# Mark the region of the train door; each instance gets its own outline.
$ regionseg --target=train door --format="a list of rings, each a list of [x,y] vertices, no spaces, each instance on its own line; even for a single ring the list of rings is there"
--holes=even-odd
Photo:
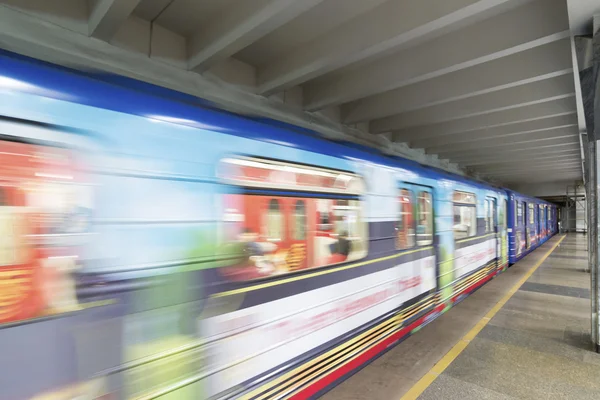
[[[406,249],[414,247],[428,246],[433,243],[433,198],[431,188],[419,185],[407,183],[402,183],[399,194],[399,205],[400,211],[398,218],[396,229],[397,233],[397,249]]]
[[[545,214],[545,210],[544,205],[539,205],[538,222],[539,240],[541,240],[546,237],[545,220],[546,222]]]
[[[312,254],[307,249],[309,232],[307,216],[309,208],[313,209],[315,204],[308,204],[315,199],[266,195],[262,194],[236,195],[240,197],[234,202],[241,205],[245,223],[242,231],[243,239],[253,245],[248,248],[250,258],[256,261],[258,268],[247,269],[237,267],[236,272],[242,279],[251,279],[256,278],[263,274],[290,272],[307,268],[311,263],[306,254]]]
[[[433,244],[433,223],[434,219],[433,212],[433,197],[431,188],[412,184],[411,188],[417,199],[417,206],[415,210],[416,218],[415,216],[416,228],[416,246],[427,246]]]
[[[407,194],[412,197],[414,206],[409,215],[405,214],[403,220],[405,231],[414,231],[414,239],[405,243],[412,246],[396,248],[407,250],[411,247],[422,249],[419,252],[420,256],[414,258],[412,264],[413,276],[421,276],[421,282],[417,290],[423,293],[428,292],[432,293],[437,285],[436,270],[435,250],[432,246],[434,241],[434,218],[433,193],[430,187],[407,183],[402,183],[402,188],[400,190],[400,198],[401,202],[406,201]],[[402,210],[407,210],[406,203],[401,203]]]
[[[540,228],[540,240],[546,237],[546,209],[544,205],[540,204],[540,216],[539,214],[538,224]]]
[[[542,215],[543,217],[542,205],[538,204],[535,208],[536,223],[535,224],[536,237],[538,242],[542,239],[542,230],[543,232],[542,225]]]
[[[491,202],[491,206],[493,226],[494,237],[496,242],[495,249],[495,257],[497,261],[497,266],[499,266],[499,262],[501,255],[501,242],[499,239],[498,215],[498,208],[497,201],[494,197],[490,200]]]
[[[491,244],[495,259],[498,260],[501,253],[500,242],[498,239],[498,231],[497,208],[497,204],[496,199],[491,197],[487,197],[485,201],[486,201],[486,231],[493,236],[493,240]],[[496,266],[498,267],[498,262]]]
[[[277,265],[285,265],[287,272],[291,272],[301,269],[307,268],[309,260],[306,258],[307,230],[306,224],[307,202],[309,199],[290,197],[276,197],[264,196],[264,201],[268,201],[261,209],[267,211],[262,214],[261,228],[263,226],[263,234],[266,240],[275,244],[274,258]],[[252,212],[250,209],[246,212]]]
[[[524,217],[524,211],[523,207],[524,203],[518,200],[514,200],[515,217],[514,224],[514,230],[513,234],[515,242],[515,253],[517,257],[520,257],[524,249],[524,245],[525,243],[524,238],[525,234]]]
[[[530,223],[533,218],[532,211],[530,207],[530,204],[526,202],[523,202],[523,205],[525,217],[524,226],[525,224],[525,237],[526,249],[529,250],[531,246],[531,228]]]
[[[308,221],[308,210],[315,207],[308,202],[312,199],[299,198],[291,199],[288,205],[288,221],[287,225],[288,229],[289,250],[287,254],[287,263],[292,271],[298,269],[306,268],[308,265],[312,265],[312,261],[309,257],[313,255],[307,248],[309,242],[308,239],[309,232]]]
[[[509,248],[508,229],[508,220],[509,200],[505,198],[504,201],[500,204],[504,204],[500,207],[499,220],[499,225],[501,225],[501,229],[499,229],[499,240],[501,244],[500,247],[501,250],[499,255],[501,268],[507,267],[508,261]]]

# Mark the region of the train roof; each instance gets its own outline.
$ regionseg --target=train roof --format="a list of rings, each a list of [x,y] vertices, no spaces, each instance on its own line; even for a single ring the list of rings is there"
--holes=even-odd
[[[336,142],[322,138],[317,132],[261,117],[239,115],[219,109],[213,104],[200,98],[129,78],[107,74],[87,72],[56,65],[3,50],[0,50],[3,80],[0,76],[0,85],[33,94],[129,114],[152,118],[164,117],[169,121],[202,129],[206,129],[302,149],[318,153],[349,159],[360,159],[378,164],[414,170],[424,177],[435,179],[447,179],[496,191],[504,190],[490,184],[420,164],[414,161],[398,157],[386,155],[377,150],[352,143]]]

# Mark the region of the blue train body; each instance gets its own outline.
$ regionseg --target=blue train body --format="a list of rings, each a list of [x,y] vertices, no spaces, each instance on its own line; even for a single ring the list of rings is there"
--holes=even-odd
[[[534,250],[546,241],[557,232],[558,223],[556,206],[552,204],[539,199],[526,196],[510,190],[507,190],[509,200],[508,211],[509,220],[512,222],[511,227],[508,232],[509,244],[509,262],[513,264]]]

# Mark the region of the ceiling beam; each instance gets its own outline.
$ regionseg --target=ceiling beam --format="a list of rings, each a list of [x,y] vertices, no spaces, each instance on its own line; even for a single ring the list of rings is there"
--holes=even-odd
[[[89,35],[108,42],[112,39],[119,29],[137,6],[141,0],[96,0],[91,3],[91,10],[88,22],[88,27]]]
[[[218,62],[226,59],[245,47],[288,22],[304,12],[322,2],[323,0],[245,0],[228,9],[228,13],[221,18],[216,19],[206,27],[201,29],[190,38],[188,50],[189,55],[188,64],[188,69],[202,72]]]
[[[525,163],[515,163],[511,165],[497,166],[494,164],[487,165],[476,168],[475,171],[486,174],[489,173],[499,173],[503,172],[516,170],[520,170],[524,168],[529,169],[543,169],[547,168],[550,169],[554,169],[560,167],[569,167],[575,165],[580,166],[580,160],[573,158],[574,159],[560,160],[548,160],[544,162],[538,162],[540,161]]]
[[[556,182],[556,180],[569,180],[573,181],[577,180],[581,180],[581,173],[573,172],[568,172],[559,175],[555,174],[550,175],[546,174],[539,174],[532,176],[528,176],[506,177],[502,180],[503,184],[508,187],[517,185],[521,185],[525,183],[533,183],[552,182]]]
[[[492,158],[496,156],[502,157],[514,153],[518,153],[526,157],[531,154],[536,154],[536,152],[545,152],[550,149],[561,150],[577,148],[579,147],[577,142],[573,141],[565,141],[561,138],[559,139],[552,139],[552,142],[543,144],[543,145],[535,143],[524,144],[517,147],[510,147],[500,150],[496,148],[491,148],[470,150],[442,155],[438,155],[438,157],[448,159],[452,162],[460,163],[466,159],[472,159],[476,157],[487,157]]]
[[[458,1],[436,0],[421,0],[417,2],[411,1],[388,1],[364,14],[335,28],[324,37],[320,37],[294,49],[277,61],[260,70],[258,76],[260,93],[268,95],[299,84],[329,72],[366,59],[398,50],[418,40],[424,40],[445,33],[454,25],[462,23],[466,24],[470,19],[479,17],[499,6],[505,6],[510,0],[466,0]]]
[[[369,121],[374,133],[390,131],[404,127],[428,125],[435,123],[488,114],[501,111],[530,106],[566,98],[572,98],[576,95],[572,75],[564,75],[510,88],[424,108]]]
[[[557,179],[562,181],[567,180],[576,181],[581,180],[581,173],[574,171],[564,171],[563,173],[557,174],[556,173],[550,174],[542,172],[537,172],[529,174],[516,174],[497,176],[488,176],[487,179],[497,182],[499,186],[507,187],[521,185],[526,183],[539,184],[537,183],[555,182]]]
[[[550,183],[555,181],[552,176],[542,174],[538,174],[533,176],[517,176],[498,178],[488,178],[491,180],[495,180],[499,186],[508,187],[523,187],[524,184],[533,184]],[[556,176],[561,180],[576,181],[581,180],[581,176],[574,173],[567,173],[560,176]]]
[[[505,126],[517,123],[532,121],[570,114],[576,114],[576,107],[574,98],[566,98],[552,101],[545,103],[513,109],[495,112],[474,117],[468,117],[450,121],[391,131],[395,141],[408,141],[416,139],[427,138],[448,134],[452,134],[487,128]]]
[[[304,87],[305,108],[311,111],[340,104],[389,90],[405,86],[453,72],[565,38],[569,37],[567,12],[565,0],[537,0],[432,40],[420,46],[415,46],[352,70],[334,73],[307,83]]]
[[[523,168],[515,170],[509,171],[500,171],[496,173],[486,173],[486,176],[494,177],[513,176],[524,176],[537,174],[541,174],[550,175],[556,173],[560,174],[565,173],[580,173],[580,169],[579,165],[568,165],[568,166],[552,168],[547,167],[543,168]]]
[[[573,168],[574,164],[569,164],[559,168],[552,166],[545,166],[541,168],[532,168],[529,166],[522,166],[519,168],[508,170],[499,170],[495,171],[491,170],[473,170],[472,174],[473,173],[482,176],[494,179],[500,179],[500,177],[510,175],[521,175],[539,173],[553,174],[558,173],[573,172]]]
[[[143,5],[135,11],[135,15],[145,20],[150,21],[155,21],[175,0],[152,0],[150,1],[144,1]]]
[[[463,156],[454,156],[453,160],[464,166],[470,167],[470,168],[491,163],[511,162],[523,160],[529,160],[534,161],[551,157],[561,157],[567,155],[569,156],[576,155],[577,151],[574,147],[558,148],[540,149],[533,154],[529,154],[525,157],[523,154],[518,152],[514,153],[490,155],[488,154],[471,154]]]
[[[578,124],[572,124],[565,126],[557,127],[549,129],[543,129],[530,132],[521,133],[521,132],[505,137],[486,137],[469,140],[461,141],[455,143],[439,144],[431,143],[423,148],[428,152],[438,154],[455,151],[459,151],[469,149],[478,149],[491,148],[501,146],[511,145],[518,146],[525,143],[540,142],[555,138],[576,138],[578,134]]]
[[[485,140],[495,138],[514,138],[524,134],[555,129],[561,127],[577,126],[578,122],[576,114],[568,114],[548,118],[506,125],[463,132],[459,133],[412,140],[409,142],[411,147],[423,148],[448,144],[464,143]]]
[[[556,174],[572,174],[572,173],[581,175],[580,167],[578,164],[573,166],[568,166],[564,168],[559,168],[555,169],[549,168],[531,169],[525,168],[518,170],[502,172],[494,173],[486,173],[486,176],[495,178],[500,179],[508,177],[519,177],[537,175],[548,175],[553,176]]]
[[[477,169],[481,167],[500,167],[506,165],[512,165],[517,164],[517,165],[551,161],[580,160],[579,155],[575,152],[558,153],[557,152],[538,155],[532,155],[525,158],[521,156],[513,157],[491,158],[488,157],[473,161],[473,160],[460,163],[468,168]]]
[[[404,112],[415,110],[509,88],[572,73],[570,39],[563,39],[551,43],[482,64],[467,68],[432,79],[364,98],[359,100],[342,105],[342,118],[345,123],[356,123],[389,116]]]
[[[498,153],[506,149],[510,150],[521,149],[531,149],[534,153],[536,148],[544,148],[544,146],[551,145],[579,143],[578,137],[576,135],[568,134],[563,134],[556,137],[537,139],[513,141],[500,140],[500,141],[490,143],[484,146],[473,146],[458,148],[451,148],[447,149],[441,148],[435,151],[426,148],[426,153],[435,154],[442,157],[451,157],[450,154],[462,154],[474,151],[481,153]]]

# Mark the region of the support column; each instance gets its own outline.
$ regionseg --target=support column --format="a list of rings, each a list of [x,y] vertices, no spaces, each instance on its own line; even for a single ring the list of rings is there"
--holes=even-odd
[[[598,197],[597,142],[593,140],[588,143],[587,179],[586,183],[587,187],[588,217],[588,269],[590,273],[591,287],[592,294],[591,300],[592,328],[591,326],[592,341],[597,352],[600,352],[600,332],[599,319],[598,296],[600,292],[598,290],[598,226]]]
[[[600,176],[598,155],[598,149],[600,138],[600,15],[594,17],[593,31],[594,33],[591,45],[587,50],[592,52],[593,57],[587,58],[592,60],[588,65],[580,66],[580,76],[588,137],[588,172],[587,188],[588,195],[589,262],[591,281],[592,341],[597,352],[600,352],[600,262],[598,252],[600,245],[598,234],[600,221],[598,176]]]

